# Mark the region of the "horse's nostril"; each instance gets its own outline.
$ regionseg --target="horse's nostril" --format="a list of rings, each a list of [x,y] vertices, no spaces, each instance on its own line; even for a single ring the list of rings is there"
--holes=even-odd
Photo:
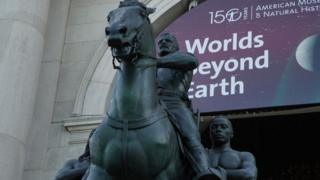
[[[119,31],[121,34],[125,34],[127,32],[127,28],[125,27],[121,27],[119,30]]]

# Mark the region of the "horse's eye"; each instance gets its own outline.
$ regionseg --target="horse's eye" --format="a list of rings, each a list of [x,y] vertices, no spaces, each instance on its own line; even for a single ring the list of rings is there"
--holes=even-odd
[[[106,36],[110,35],[110,29],[111,28],[107,27],[106,26],[105,31]]]

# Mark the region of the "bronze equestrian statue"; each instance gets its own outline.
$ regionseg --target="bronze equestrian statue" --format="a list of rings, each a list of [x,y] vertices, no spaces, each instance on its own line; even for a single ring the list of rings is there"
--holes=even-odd
[[[112,11],[108,16],[109,27],[105,29],[108,37],[108,44],[111,48],[113,56],[118,62],[119,66],[113,61],[114,67],[118,69],[113,90],[113,94],[110,106],[105,121],[98,127],[90,140],[90,166],[86,176],[86,180],[183,180],[187,180],[192,178],[191,169],[181,151],[177,134],[176,128],[169,119],[169,114],[161,103],[157,91],[158,90],[156,73],[157,65],[156,51],[152,29],[148,16],[155,10],[145,7],[142,3],[132,0],[120,2],[120,7]],[[200,177],[197,179],[221,179],[213,173],[211,177],[207,176]]]

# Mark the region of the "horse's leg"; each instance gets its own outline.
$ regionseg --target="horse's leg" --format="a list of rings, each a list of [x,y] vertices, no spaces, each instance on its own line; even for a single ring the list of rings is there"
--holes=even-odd
[[[96,165],[92,164],[91,163],[89,170],[89,174],[87,178],[85,179],[88,180],[111,180],[111,178],[104,169]]]

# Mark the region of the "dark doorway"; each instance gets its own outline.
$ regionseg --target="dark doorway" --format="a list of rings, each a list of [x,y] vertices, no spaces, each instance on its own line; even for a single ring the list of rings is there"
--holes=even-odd
[[[234,128],[234,137],[232,140],[231,144],[234,149],[241,151],[247,151],[251,152],[255,155],[257,163],[259,180],[310,180],[320,180],[320,129],[318,125],[320,124],[320,113],[310,113],[306,114],[262,117],[243,119],[235,119],[231,120]],[[204,146],[210,147],[209,133],[207,128],[202,135]]]

